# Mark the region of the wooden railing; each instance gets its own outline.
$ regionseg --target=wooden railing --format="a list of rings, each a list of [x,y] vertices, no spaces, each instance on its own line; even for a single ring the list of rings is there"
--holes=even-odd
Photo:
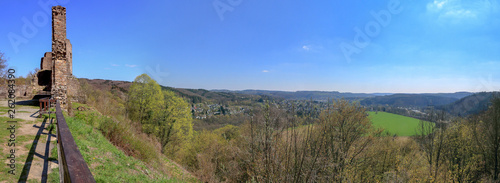
[[[39,91],[38,90],[37,95],[51,95],[51,92],[49,91]]]
[[[95,181],[89,169],[87,164],[83,158],[75,143],[74,139],[69,129],[61,110],[60,106],[59,101],[56,101],[56,108],[57,130],[58,151],[60,180],[62,182],[80,183],[95,182]]]
[[[41,98],[43,99],[39,99],[39,104],[40,108],[39,113],[39,117],[43,114],[49,113],[51,112],[50,109],[53,105],[54,103],[55,105],[55,99],[45,98]]]

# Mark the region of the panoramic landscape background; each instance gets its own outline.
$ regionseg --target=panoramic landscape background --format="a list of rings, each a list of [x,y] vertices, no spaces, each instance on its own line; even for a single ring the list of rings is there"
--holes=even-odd
[[[51,146],[50,135],[54,136],[59,129],[44,123],[54,120],[54,115],[37,115],[39,94],[33,87],[38,84],[41,55],[51,49],[51,7],[57,5],[66,7],[66,30],[72,46],[72,84],[77,88],[74,95],[69,95],[64,115],[80,152],[97,182],[443,182],[500,182],[500,37],[500,5],[496,0],[466,1],[448,0],[408,1],[389,0],[372,2],[356,1],[296,1],[287,3],[274,1],[214,0],[195,3],[189,2],[126,1],[114,2],[57,0],[51,1],[40,0],[32,3],[21,1],[2,1],[0,40],[0,97],[7,99],[12,86],[9,79],[14,80],[19,114],[18,157],[16,175],[9,174],[6,166],[0,173],[0,181],[37,181],[59,182],[57,147]],[[37,168],[32,161],[40,135],[30,134],[23,129],[39,125],[49,140],[39,140],[51,150],[43,157],[55,166]],[[2,121],[9,120],[7,100],[1,100],[0,113]],[[9,153],[6,143],[0,146],[0,156],[7,157]],[[8,69],[15,70],[15,78],[9,78]],[[8,131],[2,130],[0,136],[8,138]],[[10,126],[2,122],[0,128],[5,129]]]
[[[368,93],[430,93],[467,91],[471,92],[492,91],[500,88],[499,62],[500,36],[496,33],[500,30],[498,1],[492,0],[469,1],[447,0],[406,1],[390,0],[371,2],[353,1],[279,2],[236,0],[238,1],[212,0],[196,3],[180,1],[166,2],[147,1],[143,2],[130,1],[112,2],[90,1],[83,2],[70,0],[26,2],[21,1],[1,1],[0,5],[5,9],[0,15],[4,28],[0,30],[0,46],[10,60],[15,60],[18,73],[24,76],[38,65],[41,50],[51,50],[50,5],[61,5],[67,7],[67,37],[73,42],[74,75],[81,78],[133,81],[136,76],[146,72],[162,85],[184,88],[223,89],[237,90],[254,89],[289,91],[308,90]]]

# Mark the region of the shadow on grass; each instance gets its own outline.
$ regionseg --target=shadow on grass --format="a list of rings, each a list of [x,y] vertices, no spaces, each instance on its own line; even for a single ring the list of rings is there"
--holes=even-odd
[[[38,99],[32,99],[30,100],[16,101],[15,103],[16,105],[20,105],[35,106],[39,106],[39,102]]]

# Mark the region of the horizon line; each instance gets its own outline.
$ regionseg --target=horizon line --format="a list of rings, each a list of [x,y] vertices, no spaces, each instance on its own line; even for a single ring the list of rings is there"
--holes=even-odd
[[[166,87],[170,87],[182,89],[200,89],[212,91],[222,90],[233,91],[250,91],[248,90],[261,91],[282,92],[335,92],[342,93],[363,94],[433,94],[454,93],[471,93],[492,92],[500,92],[500,91],[475,91],[477,92],[470,91],[466,91],[444,92],[379,92],[353,92],[349,91],[321,90],[286,90],[264,89],[224,89],[216,88],[212,89],[202,88],[192,88],[180,87],[161,85],[163,84],[157,83],[161,86]],[[78,79],[99,80],[121,81],[124,82],[134,82],[132,81],[121,80],[105,79],[97,78],[93,79],[85,78],[80,78]]]

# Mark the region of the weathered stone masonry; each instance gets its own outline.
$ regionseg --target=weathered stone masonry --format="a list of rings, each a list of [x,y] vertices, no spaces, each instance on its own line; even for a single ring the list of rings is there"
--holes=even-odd
[[[39,90],[39,93],[45,93],[45,95],[50,92],[51,97],[60,101],[63,106],[68,102],[68,95],[71,95],[75,93],[77,89],[74,85],[78,86],[76,78],[72,74],[72,46],[70,42],[66,37],[66,8],[61,6],[54,6],[52,9],[52,52],[46,52],[40,63],[40,71],[37,73],[35,90]]]
[[[71,56],[71,44],[67,38],[66,40],[66,8],[60,6],[52,7],[52,20],[53,24],[52,29],[52,59],[53,63],[52,68],[52,83],[51,93],[53,97],[58,100],[64,105],[67,101],[67,88],[69,76],[73,74],[69,71],[71,71],[70,66]]]

